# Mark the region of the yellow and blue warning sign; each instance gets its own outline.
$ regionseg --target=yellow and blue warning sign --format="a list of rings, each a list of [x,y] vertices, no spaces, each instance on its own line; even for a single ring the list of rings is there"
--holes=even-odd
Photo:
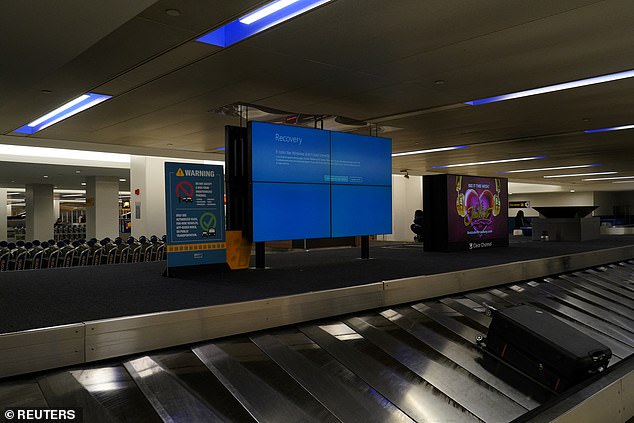
[[[222,166],[178,163],[166,162],[165,167],[165,174],[167,234],[167,267],[175,267],[207,264],[226,263],[226,258],[224,218],[224,178]]]

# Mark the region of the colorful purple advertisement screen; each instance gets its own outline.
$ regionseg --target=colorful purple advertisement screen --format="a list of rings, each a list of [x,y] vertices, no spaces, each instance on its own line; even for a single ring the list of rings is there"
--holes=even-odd
[[[448,243],[484,241],[502,238],[507,238],[508,212],[507,206],[508,198],[507,179],[503,178],[473,177],[471,176],[447,175],[448,224]]]

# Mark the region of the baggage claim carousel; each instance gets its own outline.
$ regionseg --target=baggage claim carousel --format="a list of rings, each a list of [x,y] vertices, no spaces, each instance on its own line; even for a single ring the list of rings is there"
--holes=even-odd
[[[571,256],[555,259],[571,271],[560,273],[558,267],[540,262],[524,266],[549,268],[557,276],[526,278],[531,272],[520,268],[505,285],[483,284],[478,290],[460,280],[466,271],[438,283],[438,287],[456,281],[451,295],[438,295],[446,288],[438,288],[412,302],[398,301],[408,297],[397,289],[385,306],[368,311],[368,286],[350,288],[349,301],[356,304],[351,313],[316,320],[304,302],[300,316],[277,322],[251,322],[251,327],[268,329],[252,332],[232,328],[236,334],[173,348],[97,361],[56,370],[11,377],[0,381],[0,407],[43,407],[80,409],[84,422],[145,421],[205,422],[218,421],[245,422],[407,422],[607,421],[627,421],[634,413],[634,361],[634,260],[628,259],[586,268]],[[476,345],[476,337],[486,334],[490,319],[485,312],[489,308],[502,308],[523,302],[535,305],[607,345],[614,353],[607,371],[560,395],[490,356]],[[152,336],[161,337],[160,331],[178,331],[178,326],[163,325]],[[294,314],[291,299],[275,308]],[[202,326],[209,315],[199,309],[195,316]],[[124,332],[116,331],[121,343],[130,343]],[[382,283],[383,298],[390,292],[388,282]],[[326,296],[322,300],[344,307],[338,301]],[[228,326],[237,314],[225,313]],[[270,320],[255,313],[250,320]],[[502,265],[497,275],[510,273]],[[346,297],[345,289],[338,291],[338,297]],[[102,357],[123,355],[112,351]],[[86,334],[85,345],[87,351],[91,342]],[[257,301],[245,304],[252,309]],[[96,328],[86,324],[86,332]],[[151,314],[148,319],[161,318]]]

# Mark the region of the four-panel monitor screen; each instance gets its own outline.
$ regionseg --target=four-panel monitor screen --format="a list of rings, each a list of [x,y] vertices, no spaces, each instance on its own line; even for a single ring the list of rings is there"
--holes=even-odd
[[[251,151],[251,179],[253,219],[252,234],[253,242],[315,238],[340,237],[392,233],[391,154],[391,139],[260,122],[249,122],[249,140]]]

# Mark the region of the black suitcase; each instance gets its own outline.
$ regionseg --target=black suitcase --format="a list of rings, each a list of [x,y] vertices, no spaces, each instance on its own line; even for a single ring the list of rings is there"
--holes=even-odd
[[[548,387],[556,392],[561,392],[589,377],[606,369],[612,354],[610,349],[596,340],[559,320],[547,312],[528,305],[521,305],[492,311],[492,319],[485,341],[485,347],[489,352]]]

